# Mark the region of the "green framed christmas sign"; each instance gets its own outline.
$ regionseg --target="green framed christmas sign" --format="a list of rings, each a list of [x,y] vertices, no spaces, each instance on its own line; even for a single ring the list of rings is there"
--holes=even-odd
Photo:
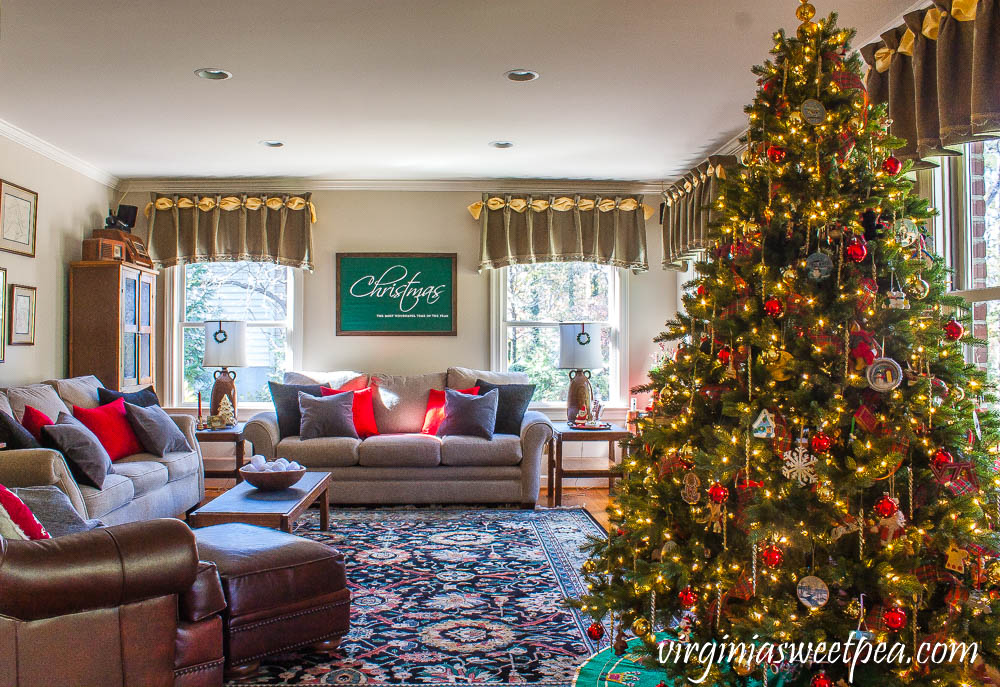
[[[336,335],[426,335],[453,336],[457,334],[456,295],[457,253],[336,253]]]

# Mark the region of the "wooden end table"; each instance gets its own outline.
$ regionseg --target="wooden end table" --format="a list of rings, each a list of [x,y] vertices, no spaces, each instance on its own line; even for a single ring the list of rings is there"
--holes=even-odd
[[[213,500],[189,514],[188,521],[191,527],[201,527],[219,524],[237,522],[274,528],[290,533],[296,521],[311,504],[318,502],[320,509],[320,525],[323,532],[329,528],[329,503],[328,490],[331,479],[331,472],[307,472],[298,483],[291,488],[279,491],[261,491],[242,481]]]
[[[612,423],[608,429],[589,430],[572,428],[568,422],[554,422],[553,427],[553,437],[549,444],[548,457],[548,482],[549,486],[548,503],[550,507],[562,505],[562,481],[564,477],[600,477],[609,479],[609,490],[613,488],[614,480],[617,476],[610,470],[616,463],[615,446],[617,442],[633,436],[628,430]],[[563,441],[575,441],[584,442],[607,441],[609,448],[609,469],[588,470],[584,469],[567,470],[563,469]]]
[[[195,430],[195,437],[199,443],[235,443],[235,468],[231,470],[209,470],[203,475],[207,478],[234,478],[239,482],[243,480],[238,470],[244,465],[245,456],[244,447],[244,432],[246,423],[240,422],[233,427],[218,429]]]

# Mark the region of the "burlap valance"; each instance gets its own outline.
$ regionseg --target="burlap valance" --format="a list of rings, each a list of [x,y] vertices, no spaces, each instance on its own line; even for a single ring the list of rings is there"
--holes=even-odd
[[[146,208],[146,215],[150,218],[148,243],[150,254],[157,267],[167,267],[189,263],[235,261],[269,262],[312,270],[312,223],[316,221],[316,212],[309,193],[297,195],[246,194],[237,195],[155,194]]]
[[[482,201],[469,206],[468,211],[481,222],[481,257],[479,269],[494,269],[515,264],[579,261],[611,265],[639,271],[647,271],[645,220],[654,210],[643,204],[641,196],[618,197],[550,195],[541,196],[521,195],[483,194]]]
[[[942,147],[984,138],[1000,137],[1000,0],[934,0],[934,7],[905,14],[904,24],[883,34],[882,41],[864,46],[860,51],[869,66],[867,85],[872,103],[887,102],[892,123],[891,134],[907,140],[906,148],[896,151],[899,158],[916,159],[958,154]]]
[[[719,191],[719,184],[726,174],[725,169],[737,166],[737,158],[730,156],[712,156],[663,192],[665,206],[662,219],[663,268],[685,271],[687,267],[686,260],[696,258],[699,251],[706,248],[709,224],[715,219],[714,204]]]

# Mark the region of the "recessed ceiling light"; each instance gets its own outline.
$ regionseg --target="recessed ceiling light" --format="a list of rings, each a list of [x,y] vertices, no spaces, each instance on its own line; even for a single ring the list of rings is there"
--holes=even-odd
[[[495,148],[500,149],[508,149],[513,147],[515,143],[508,141],[492,141],[489,145]]]
[[[269,148],[279,148],[284,146],[283,142],[279,140],[260,140],[258,143],[263,146]]]
[[[511,81],[518,82],[526,82],[535,80],[539,78],[538,72],[526,69],[513,69],[505,73],[506,78]]]
[[[209,80],[224,80],[232,78],[232,73],[226,70],[219,68],[207,67],[209,68],[200,68],[194,71],[195,75],[201,78]]]

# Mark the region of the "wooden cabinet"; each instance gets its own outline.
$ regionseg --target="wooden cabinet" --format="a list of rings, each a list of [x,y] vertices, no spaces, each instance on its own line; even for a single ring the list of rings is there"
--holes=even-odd
[[[93,374],[108,388],[123,391],[130,391],[153,384],[155,372],[156,338],[156,320],[155,313],[157,273],[147,268],[113,262],[73,262],[70,267],[69,354],[69,376]]]

